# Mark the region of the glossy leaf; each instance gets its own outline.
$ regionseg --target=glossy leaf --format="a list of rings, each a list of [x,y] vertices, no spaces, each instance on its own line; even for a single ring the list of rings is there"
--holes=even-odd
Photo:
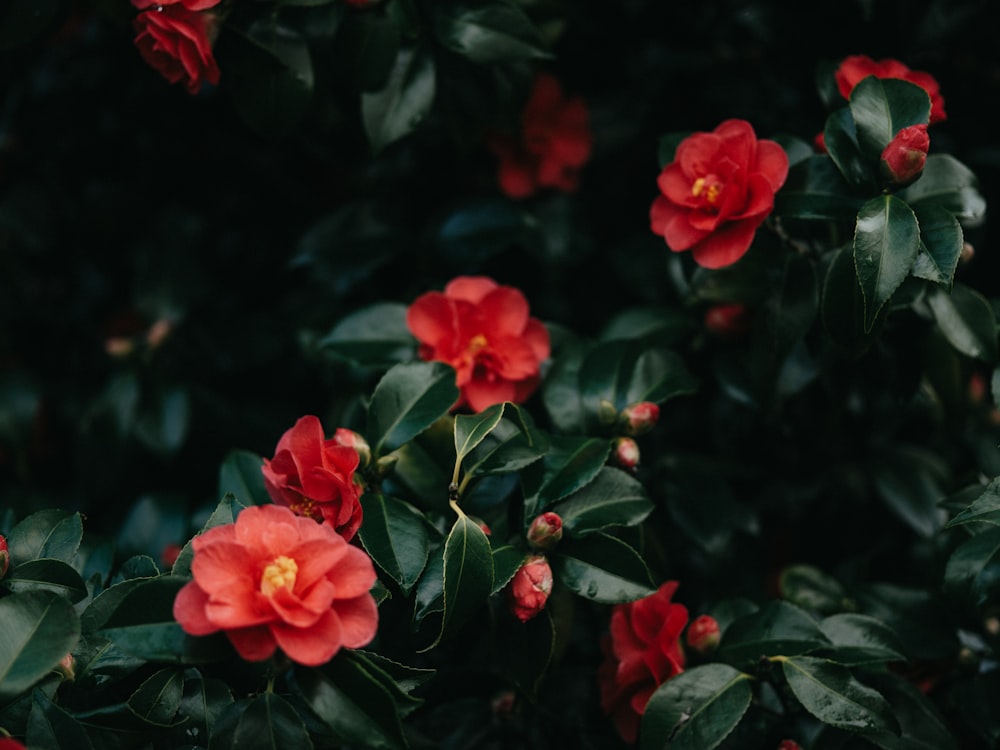
[[[902,191],[898,195],[915,209],[927,204],[936,204],[952,213],[965,227],[977,226],[984,218],[986,210],[986,201],[979,189],[978,178],[970,169],[950,154],[929,154],[919,179]]]
[[[613,526],[638,524],[651,513],[654,507],[642,484],[626,472],[606,465],[593,480],[551,508],[562,518],[564,531],[577,537]],[[532,518],[526,518],[525,522],[530,523]]]
[[[712,750],[720,745],[739,723],[749,707],[753,697],[749,676],[725,664],[714,663],[694,667],[677,675],[660,685],[650,698],[641,719],[639,746],[641,750],[657,750],[668,747],[672,750]]]
[[[847,183],[854,189],[866,195],[873,195],[878,189],[877,163],[863,156],[859,144],[854,120],[848,107],[842,107],[828,114],[823,130],[825,147],[829,156]]]
[[[302,719],[296,710],[287,700],[276,693],[268,691],[230,705],[225,708],[214,725],[208,750],[220,748],[247,748],[251,750],[286,750],[290,748],[301,748],[305,750],[312,750],[313,743]]]
[[[57,509],[45,509],[33,513],[25,518],[12,529],[7,536],[11,564],[15,565],[38,558],[50,558],[71,563],[80,545],[83,533],[81,514]]]
[[[380,365],[391,366],[412,357],[416,343],[406,324],[406,306],[398,303],[380,303],[354,311],[343,318],[316,344],[321,350],[353,363],[374,366]]]
[[[946,585],[954,589],[974,594],[978,604],[987,600],[988,585],[996,574],[995,570],[991,571],[1000,560],[1000,529],[990,527],[987,531],[980,533],[961,543],[952,553],[947,562],[944,576]],[[982,584],[984,578],[987,585]]]
[[[775,197],[775,214],[784,217],[820,221],[825,220],[847,223],[853,222],[863,202],[852,190],[829,155],[814,155],[790,168],[787,180]]]
[[[435,14],[435,28],[437,36],[442,45],[476,63],[489,64],[547,58],[551,56],[545,47],[538,30],[521,7],[509,0],[495,0],[485,4],[468,4],[446,5],[438,7]]]
[[[47,591],[29,591],[0,598],[0,622],[4,623],[0,631],[0,702],[10,700],[29,688],[55,667],[64,656],[72,651],[80,637],[80,620],[71,604],[64,598]]]
[[[959,513],[946,524],[947,528],[973,522],[981,522],[1000,526],[1000,478],[994,478],[982,491],[982,492],[969,506]]]
[[[49,590],[65,597],[74,603],[86,598],[88,591],[83,580],[75,569],[61,560],[40,558],[28,561],[11,569],[0,584],[13,592],[22,592],[39,589]]]
[[[888,662],[906,662],[906,657],[903,653],[903,648],[896,633],[886,624],[871,616],[855,613],[839,613],[825,618],[819,624],[820,628],[833,644],[831,648],[820,649],[815,654],[847,666]]]
[[[186,718],[175,719],[181,704],[184,692],[184,671],[168,668],[159,670],[151,675],[132,693],[127,702],[130,711],[145,723],[161,727],[184,722]]]
[[[485,476],[510,473],[520,471],[544,457],[548,451],[549,441],[545,433],[535,428],[534,423],[527,412],[519,410],[515,413],[517,419],[504,419],[470,453],[463,469],[468,476]]]
[[[458,398],[459,391],[455,384],[455,370],[441,362],[413,362],[396,365],[387,372],[376,386],[369,405],[367,434],[375,459],[395,449],[406,443],[447,413]]]
[[[830,645],[830,640],[822,631],[817,622],[799,607],[780,600],[774,600],[767,603],[757,611],[739,618],[732,622],[726,630],[718,651],[719,657],[732,664],[752,663],[762,657],[791,656],[806,653],[815,649]]]
[[[950,290],[963,246],[964,237],[961,225],[951,212],[937,204],[929,203],[913,207],[920,227],[921,246],[912,270],[913,275],[940,284],[945,290]]]
[[[609,604],[632,601],[654,593],[656,589],[646,563],[634,549],[624,542],[602,532],[597,532],[579,540],[563,539],[549,558],[555,579],[579,596],[601,603]]]
[[[471,415],[460,414],[455,416],[454,427],[456,459],[459,463],[473,450],[499,425],[505,414],[505,410],[509,407],[517,413],[517,406],[509,402],[504,402],[489,407],[481,412]]]
[[[542,460],[530,466],[523,476],[525,491],[525,516],[530,518],[557,501],[571,494],[595,479],[604,466],[611,451],[610,441],[598,438],[552,436],[548,452]]]
[[[998,351],[997,342],[998,326],[994,311],[988,300],[980,293],[964,284],[956,283],[949,294],[943,290],[935,288],[929,291],[927,301],[942,332],[955,349],[967,356],[990,363],[997,361]]]
[[[261,456],[251,451],[238,449],[228,452],[219,469],[217,492],[218,497],[223,498],[229,493],[243,506],[266,504],[271,501],[264,485],[262,470],[263,461]]]
[[[851,249],[846,247],[834,251],[828,259],[821,292],[820,315],[825,330],[834,342],[853,355],[859,356],[869,348],[885,317],[885,308],[876,316],[876,324],[866,331],[864,298],[857,280]]]
[[[431,541],[427,523],[423,515],[407,502],[380,493],[366,492],[361,499],[364,521],[359,531],[359,539],[375,563],[400,586],[405,596],[419,578],[427,563]]]
[[[525,550],[511,545],[503,545],[492,549],[493,558],[494,580],[491,595],[499,592],[514,576],[525,559]]]
[[[470,617],[473,613],[485,604],[492,591],[493,583],[493,555],[488,539],[477,523],[463,514],[455,521],[445,543],[444,554],[443,600],[444,606],[442,624],[437,640],[453,635]]]
[[[373,152],[377,154],[391,144],[413,131],[430,113],[435,98],[436,86],[436,76],[433,58],[423,49],[404,47],[400,49],[385,86],[379,91],[363,93],[361,101],[362,120]]]
[[[806,564],[797,564],[786,567],[782,572],[779,579],[780,592],[783,598],[804,609],[822,614],[831,614],[843,610],[847,601],[846,591],[837,580],[815,566]]]
[[[190,668],[184,672],[185,678],[179,713],[188,719],[181,728],[186,738],[203,747],[207,746],[213,725],[218,718],[234,701],[232,694],[223,680],[213,677],[203,677],[197,669]]]
[[[920,246],[919,227],[912,209],[897,197],[890,195],[884,195],[867,201],[859,212],[854,237],[854,257],[855,267],[865,302],[865,332],[871,332],[878,313],[910,272]]]
[[[851,93],[849,106],[855,123],[859,145],[863,154],[869,159],[878,160],[883,150],[902,128],[918,124],[925,124],[929,121],[930,107],[930,98],[925,89],[915,84],[900,79],[869,76],[857,83]]]
[[[888,702],[901,730],[899,734],[887,731],[870,735],[869,739],[884,750],[956,750],[957,746],[952,730],[933,702],[913,684],[900,677],[889,674],[872,674],[865,677],[870,686],[878,690]]]
[[[947,479],[946,469],[935,455],[917,446],[899,444],[872,456],[871,469],[876,490],[881,498],[898,517],[924,538],[930,538],[941,529],[945,521],[945,513],[937,504],[945,494],[944,483]]]
[[[41,690],[35,689],[31,695],[31,711],[28,718],[26,736],[27,747],[43,749],[52,748],[73,748],[73,750],[91,750],[94,746],[83,724],[68,712],[54,702]]]

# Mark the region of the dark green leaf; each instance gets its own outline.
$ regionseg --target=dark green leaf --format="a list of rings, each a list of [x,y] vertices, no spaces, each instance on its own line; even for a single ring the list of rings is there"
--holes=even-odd
[[[184,690],[184,673],[181,669],[168,668],[159,670],[146,679],[132,694],[127,701],[128,708],[133,714],[144,722],[159,727],[164,727],[173,725],[182,701]],[[180,722],[186,721],[185,717],[181,717]]]
[[[866,202],[858,214],[854,240],[854,257],[856,273],[863,293],[865,305],[865,332],[871,332],[878,313],[910,272],[920,246],[919,227],[912,209],[897,197],[890,195],[883,195]]]
[[[627,308],[615,314],[601,329],[599,339],[605,341],[621,339],[640,339],[651,344],[674,345],[679,343],[694,331],[696,327],[690,316],[681,311],[667,308],[642,308]]]
[[[593,481],[578,490],[551,508],[562,518],[564,530],[571,535],[580,536],[612,526],[637,524],[646,518],[654,507],[641,483],[624,471],[605,465]],[[532,519],[526,517],[525,522],[530,523]]]
[[[937,204],[951,213],[966,226],[978,225],[984,218],[986,210],[986,202],[978,188],[978,179],[970,169],[949,154],[930,154],[927,159],[920,177],[898,195],[915,209],[925,204]]]
[[[879,162],[864,158],[858,143],[854,120],[848,107],[842,107],[830,113],[824,125],[824,142],[829,156],[848,184],[854,189],[864,194],[871,195],[878,191],[879,182],[877,166]]]
[[[0,704],[27,690],[49,672],[75,647],[80,637],[80,620],[71,604],[64,598],[47,591],[31,591],[0,598],[0,666]]]
[[[889,703],[901,729],[900,735],[890,732],[880,732],[868,738],[884,750],[957,750],[956,740],[952,729],[944,720],[934,702],[910,682],[891,674],[872,674],[865,677],[870,686],[876,688]]]
[[[751,677],[725,664],[714,663],[694,667],[675,676],[660,685],[650,698],[642,717],[640,727],[640,750],[657,750],[668,747],[672,750],[713,750],[733,731],[749,707],[753,696],[749,681]]]
[[[845,590],[837,580],[814,566],[806,564],[790,565],[782,571],[779,582],[782,597],[802,608],[823,614],[830,614],[843,610],[847,601]]]
[[[1000,551],[1000,528],[991,527],[986,531],[978,534],[960,544],[952,553],[947,563],[944,576],[946,585],[956,589],[977,593],[979,581],[998,558]],[[983,595],[979,600],[986,599]]]
[[[72,748],[72,750],[91,750],[94,746],[83,725],[65,710],[53,702],[42,690],[36,689],[32,694],[31,711],[28,718],[26,737],[27,746],[35,750],[59,750]]]
[[[519,471],[541,459],[547,452],[549,444],[548,436],[535,428],[529,412],[518,409],[515,413],[517,419],[504,419],[490,433],[488,437],[473,450],[464,468],[466,475],[480,477],[489,475],[506,474]]]
[[[440,221],[434,223],[429,231],[429,238],[445,257],[468,262],[489,258],[515,247],[537,247],[545,243],[541,228],[535,215],[525,207],[514,201],[493,197],[479,198],[462,199],[458,206],[452,207]]]
[[[997,345],[998,326],[993,309],[988,300],[979,292],[961,283],[956,283],[950,293],[936,287],[928,292],[927,301],[942,332],[955,349],[967,356],[990,363],[995,362],[998,356]]]
[[[68,598],[72,602],[79,602],[87,596],[88,592],[83,580],[75,569],[61,560],[41,558],[27,561],[10,569],[2,582],[3,586],[14,592],[21,592],[38,589],[49,590]]]
[[[312,750],[313,743],[301,717],[292,705],[274,692],[265,692],[253,698],[243,700],[226,707],[215,723],[208,750],[220,750],[224,748],[246,748],[250,750],[286,750],[293,748]]]
[[[857,138],[862,152],[868,159],[877,161],[884,149],[902,128],[918,124],[925,124],[929,121],[930,98],[925,89],[915,84],[900,79],[869,76],[858,83],[851,92],[849,106],[856,125]]]
[[[233,495],[226,493],[221,499],[199,533],[203,533],[212,527],[233,523],[241,510],[247,506],[242,503]],[[191,563],[193,556],[192,540],[188,540],[178,556],[172,568],[171,573],[176,576],[189,576]]]
[[[35,512],[24,519],[13,528],[7,536],[8,548],[12,565],[38,558],[52,558],[68,563],[72,563],[81,542],[83,534],[81,515],[77,513],[56,509],[46,509]]]
[[[510,545],[504,545],[493,549],[494,580],[491,595],[500,591],[514,576],[525,559],[525,553],[523,549]]]
[[[413,357],[416,342],[406,325],[406,306],[398,303],[379,303],[355,311],[340,320],[328,334],[317,342],[317,346],[335,356],[356,364],[388,367]]]
[[[190,668],[185,671],[184,690],[180,706],[180,714],[188,718],[181,730],[192,743],[203,747],[207,746],[213,725],[222,712],[235,701],[225,681],[217,678],[203,678],[198,669]]]
[[[779,600],[772,600],[755,612],[736,619],[725,631],[718,651],[719,657],[733,664],[753,663],[763,657],[787,656],[803,654],[818,648],[830,645],[830,641],[817,624],[805,611],[790,603]]]
[[[352,13],[347,14],[338,36],[338,45],[342,45],[343,51],[349,61],[352,77],[358,91],[374,91],[383,87],[386,83],[401,44],[401,34],[399,26],[386,14],[378,13]],[[324,0],[329,3],[336,0]]]
[[[220,467],[217,490],[217,496],[223,498],[229,493],[243,506],[267,504],[270,500],[264,484],[262,470],[263,461],[261,456],[253,452],[245,450],[230,450]]]
[[[610,453],[611,445],[607,439],[578,437],[552,436],[548,453],[540,461],[533,464],[524,472],[523,479],[525,490],[525,516],[529,519],[555,502],[569,495],[594,480],[605,464]]]
[[[830,255],[822,288],[820,312],[824,328],[834,342],[854,356],[860,356],[870,347],[881,324],[885,319],[885,307],[870,330],[866,330],[864,297],[859,286],[850,247],[845,247],[835,251]]]
[[[547,58],[551,56],[545,48],[538,30],[524,11],[517,5],[509,0],[494,0],[486,4],[477,5],[465,4],[436,6],[435,30],[441,44],[476,63],[489,64]]]
[[[367,492],[361,499],[364,521],[359,531],[360,541],[375,563],[400,586],[405,596],[419,578],[427,562],[431,541],[426,520],[420,512],[404,501],[378,493]]]
[[[958,221],[952,213],[938,204],[927,203],[913,207],[920,227],[921,246],[912,270],[914,276],[937,283],[947,290],[951,289],[956,268],[960,257],[964,239],[962,228]]]
[[[819,623],[820,628],[833,644],[830,648],[819,649],[815,655],[825,657],[840,664],[847,666],[897,661],[901,662],[906,661],[897,635],[888,625],[871,616],[854,613],[839,613],[828,617]]]
[[[425,50],[404,47],[400,49],[385,86],[380,91],[366,92],[362,95],[362,119],[373,151],[377,154],[390,144],[412,132],[430,112],[435,98],[436,80],[433,58]]]
[[[579,540],[563,539],[550,557],[555,579],[562,585],[584,598],[603,603],[616,603],[632,601],[654,593],[656,589],[646,563],[634,549],[624,542],[601,532],[597,532]]]
[[[966,508],[949,521],[945,528],[949,528],[959,525],[972,522],[983,522],[1000,526],[1000,478],[994,478],[987,487],[983,488],[980,495]]]
[[[456,459],[459,463],[488,436],[500,423],[508,406],[513,410],[517,410],[517,406],[509,402],[504,402],[489,407],[481,412],[471,415],[460,414],[455,417],[454,427]]]
[[[449,366],[439,362],[412,362],[396,365],[386,373],[375,388],[369,407],[367,432],[375,459],[406,443],[447,413],[458,399],[459,391],[455,383],[455,371]]]
[[[831,158],[826,155],[814,155],[790,168],[787,180],[775,197],[775,213],[781,217],[841,222],[853,222],[863,202],[851,189]]]
[[[942,528],[945,521],[945,512],[938,506],[945,493],[943,482],[947,480],[947,469],[936,455],[920,447],[902,444],[898,444],[872,456],[871,466],[872,476],[878,494],[895,514],[921,536],[929,539]]]
[[[493,557],[488,538],[476,522],[463,514],[455,522],[445,543],[444,554],[443,602],[444,608],[441,630],[433,645],[456,632],[470,617],[477,610],[485,604],[493,589]]]

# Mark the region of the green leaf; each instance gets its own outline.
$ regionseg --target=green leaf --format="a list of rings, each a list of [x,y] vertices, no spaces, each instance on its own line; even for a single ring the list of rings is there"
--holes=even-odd
[[[0,585],[14,592],[21,592],[38,589],[50,590],[67,598],[74,603],[83,600],[88,594],[86,584],[75,569],[61,560],[41,558],[27,561],[10,569]]]
[[[824,614],[838,612],[845,608],[847,600],[846,592],[838,581],[813,565],[805,564],[796,564],[784,568],[779,579],[779,587],[783,598],[804,609]]]
[[[784,218],[842,222],[853,222],[863,201],[855,195],[832,159],[827,155],[814,155],[790,168],[787,180],[775,197],[775,214]]]
[[[623,541],[602,532],[596,532],[580,540],[563,539],[549,558],[556,580],[570,590],[583,597],[597,602],[609,604],[632,601],[654,593],[656,589],[646,563],[634,549]]]
[[[375,563],[400,586],[406,596],[422,574],[428,559],[431,541],[426,521],[422,513],[405,501],[379,493],[367,492],[361,498],[364,521],[359,531],[359,539]]]
[[[555,502],[571,494],[595,479],[604,466],[610,453],[611,445],[608,440],[599,438],[557,436],[552,436],[548,452],[542,460],[531,465],[523,475],[525,502],[525,517],[529,519]]]
[[[545,240],[538,218],[524,206],[505,197],[490,196],[482,197],[461,197],[457,206],[450,206],[447,212],[440,220],[433,223],[427,233],[429,240],[444,257],[466,262],[478,262],[495,256],[514,246],[526,249],[536,247],[543,248]]]
[[[435,33],[443,46],[476,63],[488,64],[550,58],[551,54],[546,49],[538,30],[524,11],[517,5],[509,0],[494,0],[488,3],[476,5],[464,4],[437,6],[435,14]]]
[[[180,717],[179,722],[175,720],[184,694],[184,671],[176,668],[167,668],[159,670],[151,675],[132,693],[127,702],[128,709],[138,718],[148,724],[159,727],[165,727],[186,721],[186,717]]]
[[[406,443],[447,413],[458,399],[459,391],[455,383],[455,369],[439,362],[410,362],[397,365],[387,371],[375,388],[368,410],[368,423],[366,433],[371,444],[374,458],[378,458]]]
[[[824,328],[833,341],[852,355],[859,356],[869,348],[885,317],[887,308],[883,308],[870,330],[866,330],[864,297],[857,279],[851,248],[845,247],[832,252],[827,260],[827,265],[821,293],[820,312]]]
[[[378,154],[389,145],[413,131],[430,112],[435,98],[436,78],[433,57],[423,48],[412,49],[404,47],[400,49],[385,86],[379,91],[362,93],[361,102],[362,120],[373,152]]]
[[[952,553],[947,562],[944,576],[946,586],[952,589],[978,594],[977,603],[984,603],[986,596],[981,590],[989,588],[981,584],[981,579],[986,579],[987,584],[993,582],[993,577],[988,574],[988,570],[997,561],[1000,550],[1000,528],[991,528],[986,531],[978,534],[960,544]]]
[[[947,479],[947,468],[935,454],[918,446],[897,444],[888,449],[879,451],[871,457],[870,465],[874,484],[879,496],[898,517],[924,538],[931,538],[942,528],[945,521],[945,513],[939,506],[939,502],[945,495],[944,483]]]
[[[222,679],[210,677],[204,678],[197,669],[190,668],[185,671],[184,690],[180,706],[180,714],[188,718],[181,730],[192,743],[203,747],[207,746],[212,728],[219,716],[235,701],[227,685]]]
[[[516,410],[516,406],[509,402],[504,402],[489,407],[481,412],[471,415],[460,414],[456,416],[454,423],[454,435],[456,455],[456,461],[460,462],[488,436],[500,423],[508,406]]]
[[[640,730],[640,750],[657,750],[668,747],[672,750],[712,750],[720,745],[739,723],[750,705],[753,695],[749,682],[750,676],[724,664],[714,663],[694,667],[671,678],[657,688],[650,698],[641,719]]]
[[[862,153],[869,159],[878,161],[883,150],[901,129],[912,125],[929,123],[930,98],[925,89],[915,84],[899,79],[868,76],[857,84],[851,92],[849,106],[855,123],[858,140]]]
[[[493,557],[494,579],[491,595],[496,594],[506,586],[516,573],[525,559],[525,553],[523,549],[510,545],[504,545],[493,549]]]
[[[756,534],[759,523],[756,514],[746,503],[740,501],[725,478],[716,472],[688,470],[678,465],[667,480],[670,491],[667,496],[667,509],[672,520],[680,530],[706,552],[713,556],[725,555],[737,533]]]
[[[926,204],[936,204],[952,213],[965,226],[975,226],[984,220],[986,209],[986,202],[978,187],[978,179],[970,169],[949,154],[930,154],[927,159],[919,179],[899,193],[900,197],[915,209]]]
[[[562,518],[564,530],[571,535],[580,536],[612,526],[631,526],[639,523],[651,513],[654,507],[642,484],[628,473],[614,467],[604,466],[593,481],[578,490],[551,508]],[[525,523],[530,524],[532,518],[525,518]]]
[[[767,603],[757,611],[739,618],[732,622],[724,633],[718,652],[720,658],[734,664],[754,663],[762,657],[789,656],[803,654],[818,648],[830,645],[830,641],[817,624],[805,611],[790,603],[779,600],[774,600]]]
[[[865,194],[874,194],[879,188],[878,162],[863,157],[858,141],[854,120],[848,107],[842,107],[828,114],[824,127],[824,142],[829,156],[847,183],[854,189]]]
[[[854,259],[857,276],[865,300],[865,332],[871,332],[878,313],[910,272],[920,246],[919,227],[912,209],[896,196],[883,195],[866,202],[858,214],[854,240]]]
[[[837,728],[864,734],[887,732],[898,734],[899,728],[890,706],[879,692],[859,682],[847,668],[824,659],[807,656],[792,656],[781,660],[782,671],[792,692],[807,711],[821,721]]]
[[[866,681],[881,693],[888,702],[901,730],[900,735],[890,732],[880,732],[869,736],[870,740],[885,750],[957,750],[956,740],[951,727],[947,725],[934,703],[913,684],[897,676],[887,673],[866,675]],[[962,700],[955,695],[957,702]]]
[[[990,363],[996,362],[998,356],[997,341],[998,326],[991,303],[979,292],[961,283],[956,283],[950,293],[938,288],[929,289],[927,300],[936,321],[945,337],[957,351],[967,356]]]
[[[623,309],[615,313],[601,328],[599,339],[603,341],[622,339],[640,339],[650,344],[669,345],[679,344],[697,330],[697,325],[688,314],[680,310],[667,308],[634,307]]]
[[[229,493],[244,506],[267,504],[270,500],[263,479],[262,469],[263,461],[260,455],[247,450],[231,450],[226,456],[220,467],[217,488],[217,496],[223,498]]]
[[[317,346],[323,351],[354,364],[389,367],[413,357],[415,341],[406,324],[406,306],[399,303],[379,303],[355,311],[340,320],[327,335],[318,341]]]
[[[60,660],[73,650],[80,637],[80,620],[71,604],[64,598],[47,591],[30,591],[0,598],[0,666],[0,704],[27,690],[58,664]]]
[[[819,623],[820,628],[834,646],[818,650],[814,655],[825,657],[840,664],[851,666],[896,661],[901,662],[906,661],[901,644],[894,630],[882,621],[870,616],[856,613],[840,613],[827,617]]]
[[[914,276],[937,283],[947,290],[951,289],[955,272],[961,253],[964,241],[964,235],[960,224],[951,212],[937,204],[929,203],[913,207],[920,227],[921,246],[912,270]]]
[[[44,509],[36,512],[25,518],[13,528],[7,536],[8,549],[12,566],[38,558],[51,558],[68,563],[72,563],[81,542],[83,534],[82,521],[79,513],[55,509]]]
[[[959,513],[946,524],[945,529],[972,522],[982,522],[1000,526],[1000,477],[993,479],[977,498],[965,509]]]
[[[312,750],[313,744],[302,718],[291,704],[276,693],[268,691],[257,696],[234,703],[225,708],[214,725],[208,750],[217,750],[223,748],[246,748],[250,750],[286,750],[290,748],[301,748],[305,750]]]
[[[519,409],[513,412],[517,419],[503,419],[470,454],[464,468],[466,475],[479,477],[500,474],[507,474],[521,470],[534,463],[546,455],[549,444],[548,436],[535,428],[529,412]],[[508,412],[512,411],[513,405],[508,405]]]
[[[71,748],[75,750],[91,750],[94,746],[83,725],[68,712],[56,704],[41,689],[35,689],[31,697],[31,709],[28,719],[25,739],[28,747],[41,750],[52,748]]]

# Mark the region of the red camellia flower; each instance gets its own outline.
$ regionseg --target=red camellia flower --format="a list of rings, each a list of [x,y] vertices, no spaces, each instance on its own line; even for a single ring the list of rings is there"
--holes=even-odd
[[[145,61],[159,72],[171,83],[183,82],[191,95],[197,93],[205,81],[213,85],[219,82],[220,72],[212,51],[212,40],[216,32],[216,20],[214,14],[202,11],[217,4],[208,0],[182,0],[178,2],[154,3],[149,0],[133,0],[133,4],[140,8],[148,8],[137,15],[133,22],[136,35],[134,42]]]
[[[369,591],[377,579],[371,559],[328,526],[294,514],[289,509],[275,504],[244,508],[232,524],[214,527],[193,538],[192,580],[179,591],[172,608],[175,619],[188,634],[201,636],[223,631],[243,659],[254,662],[269,658],[279,647],[289,659],[304,665],[320,665],[330,660],[341,647],[358,648],[369,643],[376,634],[379,610]]]
[[[925,72],[912,70],[904,64],[894,59],[885,59],[877,61],[866,55],[853,55],[845,58],[840,64],[834,74],[835,79],[839,92],[845,99],[849,99],[851,93],[856,85],[865,78],[872,75],[881,79],[892,78],[904,80],[919,86],[927,92],[931,100],[930,124],[946,120],[943,98],[940,93],[939,85],[933,76]]]
[[[683,671],[686,659],[679,640],[688,620],[688,611],[684,606],[670,601],[679,584],[675,581],[667,581],[655,593],[637,601],[616,605],[611,609],[610,634],[601,641],[605,657],[598,671],[601,707],[611,716],[620,735],[626,742],[633,743],[637,737],[640,718],[651,696],[658,686]]]
[[[664,167],[657,180],[661,194],[650,207],[651,231],[662,236],[673,252],[690,251],[698,265],[712,269],[730,265],[740,259],[748,250],[758,227],[772,211],[775,192],[783,185],[788,173],[788,158],[781,146],[771,140],[758,140],[751,125],[743,120],[730,119],[724,122],[711,132],[699,132],[686,137],[677,147],[674,161]]]
[[[25,745],[10,737],[0,737],[0,750],[26,750]]]
[[[454,408],[467,404],[476,413],[505,400],[521,404],[533,393],[540,381],[540,363],[550,356],[550,341],[548,331],[540,321],[530,316],[528,303],[520,290],[498,284],[490,278],[462,276],[450,281],[442,292],[432,291],[420,296],[407,310],[408,328],[420,343],[419,355],[422,359],[445,362],[456,370],[456,383],[462,393]]]
[[[545,187],[571,192],[578,187],[580,169],[589,159],[592,149],[592,134],[589,127],[587,106],[580,97],[565,98],[557,78],[543,72],[536,77],[533,89],[522,112],[520,139],[499,135],[488,138],[488,144],[499,160],[499,184],[504,193],[512,198],[525,198]]]
[[[3,535],[0,535],[0,578],[3,578],[8,569],[10,560],[9,553],[8,543],[6,539]]]
[[[262,469],[265,487],[273,502],[288,507],[297,514],[328,524],[347,540],[351,540],[362,523],[362,509],[360,503],[360,489],[353,475],[359,464],[359,454],[355,448],[339,444],[335,438],[326,439],[319,419],[311,414],[297,420],[294,426],[283,434],[278,443],[273,459],[264,459]]]
[[[881,168],[885,177],[896,186],[901,187],[912,183],[921,173],[925,165],[930,144],[926,124],[918,124],[900,129],[881,153]]]
[[[512,578],[506,589],[507,602],[512,613],[524,623],[539,614],[544,608],[553,587],[553,574],[549,564],[543,555],[532,555],[527,558]]]

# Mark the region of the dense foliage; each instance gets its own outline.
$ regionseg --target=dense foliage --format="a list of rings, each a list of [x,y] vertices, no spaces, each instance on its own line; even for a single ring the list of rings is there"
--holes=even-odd
[[[639,0],[610,4],[549,0],[7,0],[0,16],[0,747],[57,748],[690,748],[979,750],[1000,745],[1000,529],[997,230],[986,209],[1000,200],[1000,143],[990,117],[1000,75],[985,2],[673,3]]]

